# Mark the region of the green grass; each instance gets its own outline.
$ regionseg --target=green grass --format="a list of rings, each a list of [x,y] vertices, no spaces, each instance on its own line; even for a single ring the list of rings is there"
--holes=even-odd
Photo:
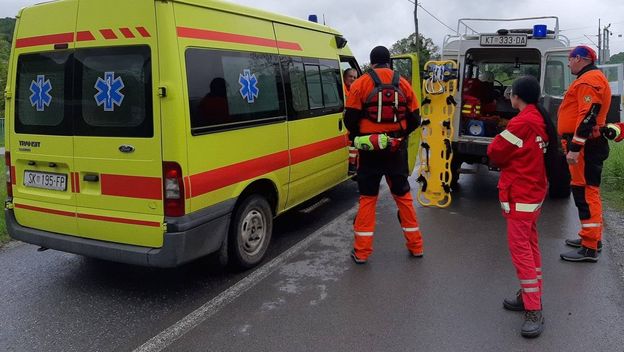
[[[4,209],[0,213],[0,246],[1,246],[11,240],[8,234],[6,229]],[[6,198],[6,185],[5,187],[6,180],[6,176],[5,169],[4,165],[1,169],[0,178],[0,200],[2,200],[3,205]]]
[[[609,156],[604,165],[602,183],[602,191],[603,197],[609,205],[619,210],[624,210],[624,141],[618,144],[611,142],[610,145],[611,150]]]

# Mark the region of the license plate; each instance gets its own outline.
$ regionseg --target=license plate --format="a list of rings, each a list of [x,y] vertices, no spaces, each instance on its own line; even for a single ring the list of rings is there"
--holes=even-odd
[[[527,46],[527,34],[511,34],[509,35],[480,35],[480,46]]]
[[[33,171],[28,171],[28,170],[24,172],[24,185],[28,187],[38,188],[45,189],[61,191],[65,191],[67,188],[67,174],[62,174],[52,173]]]

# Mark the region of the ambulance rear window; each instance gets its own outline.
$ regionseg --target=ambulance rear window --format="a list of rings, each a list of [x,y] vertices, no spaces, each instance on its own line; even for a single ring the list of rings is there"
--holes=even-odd
[[[151,137],[153,133],[150,49],[146,46],[135,46],[133,47],[99,48],[77,50],[75,56],[76,67],[75,72],[76,80],[75,96],[79,104],[76,114],[75,135],[92,136],[108,136]]]
[[[20,133],[51,135],[62,135],[144,137],[153,137],[151,70],[150,48],[146,46],[129,46],[125,47],[87,48],[83,49],[19,55],[17,68],[16,107],[15,132]]]
[[[18,60],[17,76],[15,122],[15,129],[17,133],[60,135],[71,135],[71,121],[66,115],[69,108],[66,101],[72,90],[68,90],[68,83],[71,78],[71,69],[70,52],[52,52],[50,53],[42,53],[21,55]]]

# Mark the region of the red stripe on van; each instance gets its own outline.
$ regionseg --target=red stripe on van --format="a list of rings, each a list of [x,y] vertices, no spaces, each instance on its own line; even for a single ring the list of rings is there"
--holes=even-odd
[[[124,35],[125,38],[135,38],[135,36],[129,28],[119,28],[120,32]]]
[[[190,188],[191,182],[190,177],[186,176],[185,178],[184,176],[185,193],[185,197],[186,199],[190,199],[191,197],[191,193]]]
[[[153,227],[159,227],[162,225],[158,222],[156,222],[139,220],[120,218],[111,217],[86,214],[81,214],[77,214],[78,218],[93,220],[120,223],[136,225],[148,226]]]
[[[16,39],[16,48],[20,48],[34,46],[65,43],[69,43],[74,41],[74,32],[70,33],[65,33],[37,36]]]
[[[71,179],[71,191],[72,193],[76,193],[75,188],[75,176],[73,172],[70,173]]]
[[[158,200],[162,200],[162,180],[158,177],[133,176],[121,175],[101,174],[101,191],[102,195],[149,199]]]
[[[110,40],[114,39],[118,39],[117,35],[116,35],[112,29],[100,29],[100,32],[105,39]]]
[[[76,213],[51,209],[37,207],[28,205],[20,204],[15,204],[15,207],[28,210],[33,211],[41,212],[51,214],[63,216],[74,217],[76,216]]]
[[[277,40],[277,44],[278,48],[283,49],[293,50],[297,51],[301,51],[303,50],[301,46],[297,43],[294,42],[278,41]]]
[[[208,30],[183,27],[177,27],[177,32],[179,37],[195,39],[199,39],[243,44],[254,45],[269,47],[277,47],[294,50],[302,50],[298,43],[279,41],[277,42],[273,39],[222,32]]]
[[[151,37],[150,33],[148,32],[146,28],[142,27],[135,27],[135,28],[143,37],[147,38]]]
[[[312,144],[300,147],[295,148],[291,150],[291,163],[295,164],[320,156],[334,151],[339,150],[348,146],[348,139],[346,135],[344,135],[322,141]]]
[[[201,195],[239,182],[257,177],[281,168],[287,167],[289,163],[289,155],[287,150],[280,152],[242,162],[230,165],[191,176],[192,194],[193,197]]]
[[[131,219],[111,217],[105,216],[100,216],[88,214],[83,214],[77,213],[44,208],[21,204],[15,204],[15,207],[27,210],[57,215],[71,217],[76,217],[84,219],[95,220],[109,222],[122,223],[127,224],[147,226],[154,227],[159,227],[162,225],[158,222],[148,221]]]
[[[80,193],[80,173],[76,172],[74,174],[75,192],[77,193]]]
[[[76,40],[79,41],[91,41],[96,39],[94,35],[89,31],[81,31],[76,33]]]
[[[11,184],[15,185],[16,183],[16,171],[15,166],[11,166]]]

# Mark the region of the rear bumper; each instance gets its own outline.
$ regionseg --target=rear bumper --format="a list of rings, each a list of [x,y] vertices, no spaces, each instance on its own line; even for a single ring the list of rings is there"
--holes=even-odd
[[[174,226],[168,226],[168,231],[164,235],[163,245],[160,249],[95,240],[39,230],[22,226],[17,222],[12,209],[5,209],[6,226],[11,237],[18,240],[43,247],[71,253],[123,263],[145,266],[168,268],[175,267],[198,258],[217,251],[226,237],[232,207],[221,204],[214,208],[201,211],[200,217],[196,214],[174,219]]]

